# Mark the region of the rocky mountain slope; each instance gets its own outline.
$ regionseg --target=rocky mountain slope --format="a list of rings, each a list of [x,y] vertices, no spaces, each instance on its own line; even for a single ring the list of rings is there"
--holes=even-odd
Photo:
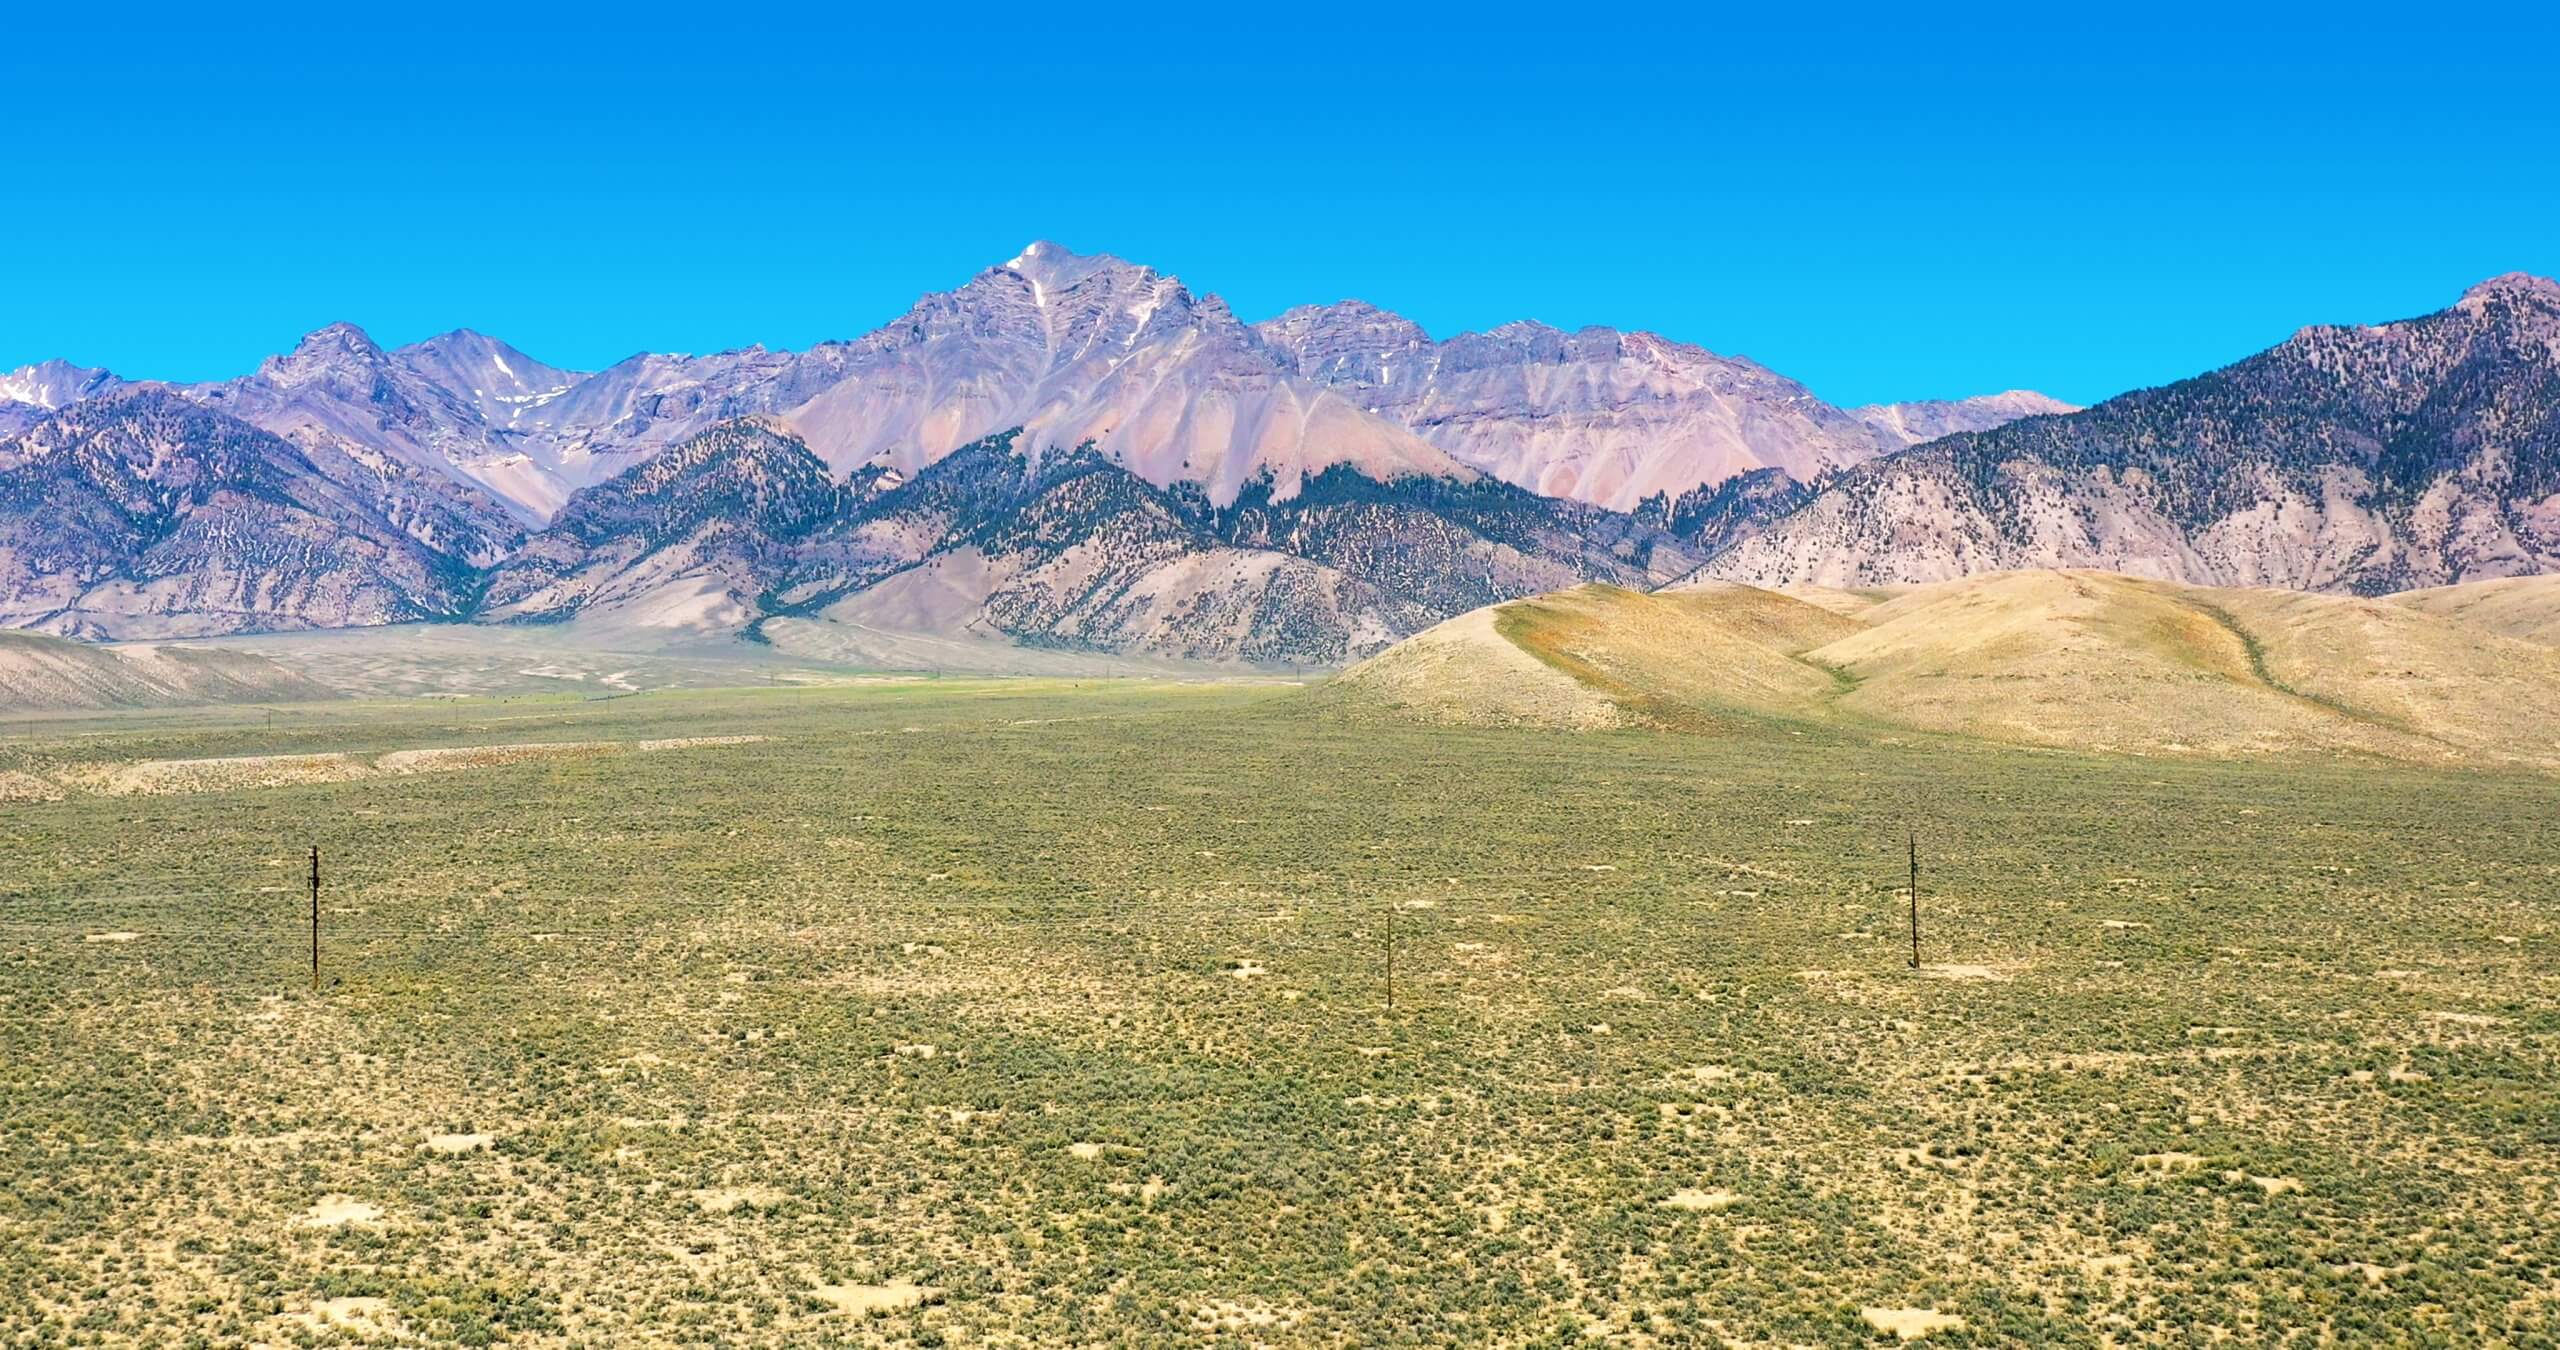
[[[572,500],[557,521],[495,572],[484,617],[668,628],[755,627],[771,640],[824,648],[826,623],[897,632],[966,633],[1038,645],[1148,651],[1206,660],[1333,662],[1377,648],[1438,619],[1489,601],[1596,576],[1649,585],[1680,574],[1692,558],[1664,533],[1612,513],[1553,502],[1480,477],[1373,476],[1339,463],[1289,485],[1265,470],[1223,503],[1202,483],[1157,484],[1089,443],[1070,451],[1029,449],[1029,433],[1011,431],[958,448],[909,475],[872,465],[839,482],[812,448],[769,421],[725,423]]]
[[[429,345],[388,353],[356,326],[340,323],[314,331],[287,354],[270,358],[252,375],[222,383],[181,389],[185,396],[289,440],[344,479],[370,478],[375,493],[399,499],[402,520],[435,520],[419,533],[422,542],[482,567],[504,555],[523,527],[546,518],[566,495],[556,478],[511,432],[486,421],[471,387],[448,388],[435,377],[444,362],[413,366],[409,358]]]
[[[2383,600],[2250,588],[2201,588],[2100,572],[2010,572],[1937,583],[1889,596],[1782,593],[1715,581],[1646,595],[1596,585],[1499,605],[1451,620],[1343,673],[1317,699],[1345,713],[1457,724],[1529,724],[1587,729],[1652,728],[1715,733],[1743,719],[1772,717],[1870,730],[1918,730],[2056,747],[2158,755],[2355,754],[2431,763],[2560,765],[2560,735],[2521,727],[2516,712],[2560,698],[2560,651]]]
[[[169,637],[259,629],[363,625],[459,615],[470,605],[475,582],[468,565],[422,541],[360,474],[342,481],[289,442],[159,387],[145,386],[69,406],[0,448],[0,624],[86,637]]]
[[[2038,417],[1947,438],[1841,472],[1774,526],[1725,545],[1706,572],[1759,584],[1916,582],[2012,568],[2094,567],[2193,582],[2372,593],[2550,570],[2560,561],[2560,284],[2515,274],[2480,284],[2444,312],[2372,327],[2311,327],[2269,351],[2208,375],[2111,400],[2076,414]]]
[[[1954,404],[1892,405],[1852,413],[1832,407],[1801,385],[1757,364],[1645,333],[1592,327],[1569,333],[1526,321],[1436,342],[1413,322],[1361,301],[1295,308],[1256,327],[1256,333],[1300,375],[1338,390],[1361,406],[1413,430],[1458,460],[1533,491],[1629,511],[1676,500],[1756,471],[1773,469],[1799,483],[1910,444],[1936,426],[1975,428],[2065,406],[2034,394],[2008,394]]]

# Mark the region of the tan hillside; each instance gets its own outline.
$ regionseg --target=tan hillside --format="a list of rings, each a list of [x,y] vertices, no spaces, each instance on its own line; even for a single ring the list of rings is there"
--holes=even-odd
[[[1931,731],[2043,746],[2148,754],[2363,753],[2417,761],[2521,762],[2560,767],[2560,740],[2529,713],[2560,698],[2560,652],[2390,601],[2256,589],[2193,587],[2103,572],[2047,571],[1997,574],[1917,587],[1888,596],[1849,592],[1802,598],[1726,584],[1643,595],[1594,586],[1489,608],[1450,622],[1345,673],[1336,696],[1443,722],[1531,722],[1569,726],[1700,726],[1737,711]],[[1851,618],[1818,602],[1866,602]]]
[[[1330,698],[1352,705],[1392,709],[1444,724],[1528,723],[1583,728],[1641,725],[1698,727],[1737,713],[1808,713],[1838,689],[1835,676],[1793,654],[1856,631],[1857,621],[1775,592],[1714,582],[1702,587],[1648,594],[1593,584],[1481,609],[1448,621],[1345,672],[1328,686]]]
[[[1907,587],[1844,589],[1806,583],[1779,587],[1780,593],[1846,617],[1858,617],[1903,593]],[[1699,580],[1683,583],[1687,587],[1713,583]]]
[[[160,645],[100,646],[15,630],[0,630],[0,711],[26,712],[264,701],[302,701],[337,697],[337,693],[264,657],[244,652]]]
[[[2360,750],[2406,758],[2444,758],[2451,749],[2395,718],[2358,707],[2354,678],[2342,672],[2314,693],[2290,682],[2329,655],[2361,651],[2358,634],[2377,623],[2366,602],[2285,593],[2195,588],[2099,572],[2016,572],[1922,586],[1869,612],[1869,629],[1811,653],[1859,682],[1838,704],[1842,712],[1897,725],[2040,745],[2147,753],[2249,754],[2309,748]],[[2459,654],[2472,637],[2444,623],[2393,612],[2432,633],[2436,646]],[[2425,663],[2441,677],[2448,663],[2432,658]],[[2560,690],[2560,663],[2546,673]]]
[[[2560,573],[2489,580],[2404,592],[2389,597],[2390,602],[2430,614],[2460,620],[2507,636],[2560,647]]]

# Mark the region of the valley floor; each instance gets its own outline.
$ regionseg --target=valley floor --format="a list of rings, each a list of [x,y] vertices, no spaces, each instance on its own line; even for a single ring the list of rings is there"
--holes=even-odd
[[[2560,1317],[2560,971],[2553,779],[2310,759],[2217,763],[2042,752],[1766,721],[1716,736],[1383,726],[1332,720],[1287,686],[1059,680],[652,692],[629,697],[337,704],[0,725],[0,940],[0,1343],[312,1342],[1444,1345],[1788,1343],[2179,1343],[2317,1333],[2357,1342],[2537,1343]],[[305,848],[324,848],[324,990],[309,990]],[[1925,967],[1907,966],[1904,829],[1919,832]],[[270,755],[256,771],[187,762]]]

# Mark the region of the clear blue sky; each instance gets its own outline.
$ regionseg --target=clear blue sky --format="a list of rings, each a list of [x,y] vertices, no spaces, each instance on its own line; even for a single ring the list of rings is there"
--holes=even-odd
[[[2376,321],[2440,308],[2470,282],[2502,270],[2560,271],[2560,112],[2550,11],[2453,5],[2269,7],[2229,3],[2094,15],[2056,4],[1944,14],[1935,6],[1643,10],[1620,3],[1416,12],[1393,6],[1041,6],[691,6],[684,14],[498,6],[208,6],[208,16],[48,5],[13,16],[0,62],[1,369],[54,354],[147,378],[227,377],[328,320],[352,319],[389,344],[470,325],[562,366],[593,367],[643,349],[697,351],[858,335],[1040,236],[1161,266],[1257,319],[1294,303],[1358,296],[1411,315],[1439,336],[1521,317],[1645,328],[1764,361],[1841,403],[2031,387],[2084,401],[2228,362],[2313,321]]]

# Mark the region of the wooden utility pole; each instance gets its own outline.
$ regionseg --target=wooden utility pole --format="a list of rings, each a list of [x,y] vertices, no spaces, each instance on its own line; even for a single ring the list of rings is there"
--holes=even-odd
[[[320,987],[320,892],[321,888],[320,851],[316,844],[311,847],[309,857],[310,935],[310,970],[311,988],[316,994]]]
[[[1391,1014],[1395,1005],[1395,979],[1396,922],[1394,902],[1390,901],[1386,914],[1385,970],[1386,1008]]]
[[[1915,829],[1908,837],[1910,925],[1911,943],[1911,969],[1919,969],[1921,965],[1920,936],[1918,914],[1918,876]]]

